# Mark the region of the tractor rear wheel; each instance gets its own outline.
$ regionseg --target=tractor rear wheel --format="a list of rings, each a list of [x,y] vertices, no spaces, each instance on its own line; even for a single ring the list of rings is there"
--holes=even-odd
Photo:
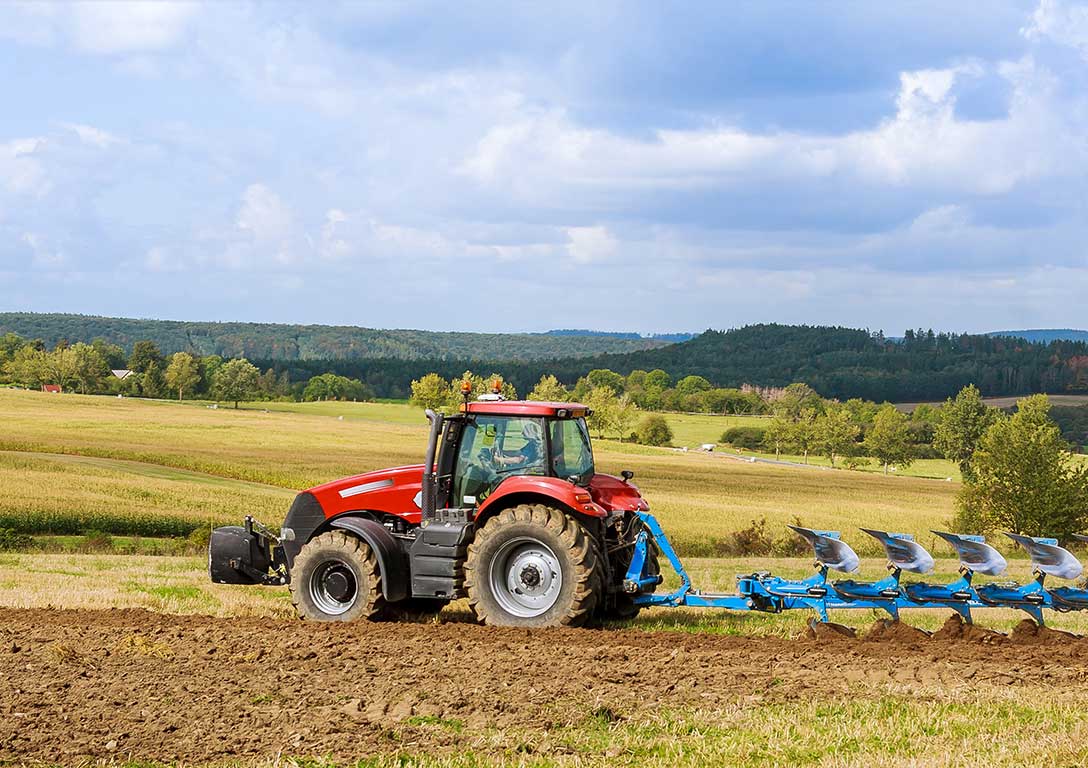
[[[597,549],[592,539],[580,523],[562,511],[542,504],[523,504],[500,512],[479,530],[469,547],[465,568],[465,585],[471,608],[479,621],[489,625],[530,627],[579,626],[591,616],[598,600],[600,580],[595,575],[597,568]]]
[[[330,531],[316,537],[303,546],[291,569],[290,589],[292,601],[300,617],[307,620],[348,622],[360,619],[378,620],[384,617],[386,603],[382,594],[381,576],[378,560],[367,543],[345,531]]]

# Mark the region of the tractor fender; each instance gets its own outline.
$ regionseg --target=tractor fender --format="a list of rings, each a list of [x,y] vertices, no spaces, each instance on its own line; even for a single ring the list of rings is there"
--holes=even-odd
[[[390,602],[397,602],[409,597],[409,567],[407,557],[399,544],[381,523],[357,516],[341,516],[330,521],[329,527],[345,530],[363,539],[375,554],[378,560],[384,598]]]
[[[592,500],[589,490],[558,478],[542,476],[514,476],[503,481],[486,499],[476,511],[476,519],[480,521],[489,517],[497,511],[504,508],[522,503],[542,502],[556,504],[584,517],[593,518],[606,518],[609,512]]]

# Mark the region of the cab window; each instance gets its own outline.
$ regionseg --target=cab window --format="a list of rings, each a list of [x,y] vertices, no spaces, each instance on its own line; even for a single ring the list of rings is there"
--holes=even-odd
[[[566,479],[574,478],[579,484],[587,484],[594,474],[593,457],[589,434],[584,419],[558,419],[551,423],[550,441],[551,445],[551,464],[554,475]]]
[[[500,481],[511,475],[547,475],[547,460],[542,418],[511,418],[480,416],[465,424],[458,453],[454,496],[450,501],[451,505],[474,506],[482,502]]]

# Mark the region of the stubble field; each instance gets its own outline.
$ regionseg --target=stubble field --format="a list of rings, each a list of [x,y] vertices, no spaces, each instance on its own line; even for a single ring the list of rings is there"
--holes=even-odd
[[[0,765],[361,765],[367,766],[602,765],[1083,765],[1088,759],[1088,731],[1082,714],[1088,699],[1088,641],[1028,633],[1013,612],[980,612],[979,623],[1007,634],[954,637],[939,610],[906,615],[908,623],[936,632],[931,638],[884,626],[869,612],[844,612],[833,618],[860,628],[861,638],[806,637],[805,615],[741,616],[715,611],[655,609],[631,623],[590,630],[511,631],[476,627],[464,605],[454,603],[430,623],[334,626],[304,624],[293,618],[285,589],[211,585],[201,556],[137,556],[38,552],[0,553]],[[405,406],[324,404],[235,411],[195,405],[0,391],[0,527],[70,536],[88,530],[153,539],[253,514],[275,525],[297,489],[354,472],[419,461],[425,435],[422,419]],[[762,517],[776,537],[795,516],[810,526],[839,528],[864,555],[863,576],[882,576],[882,563],[855,526],[887,527],[919,533],[948,524],[958,482],[749,463],[725,457],[597,442],[600,470],[630,469],[701,587],[731,591],[735,574],[760,569],[797,577],[810,571],[806,557],[719,557],[731,533]],[[1067,614],[1054,619],[1055,628],[1087,632],[1088,620]],[[934,578],[951,578],[956,564],[945,557]],[[1026,578],[1027,562],[1013,559],[1010,576]],[[948,554],[923,534],[934,554]]]

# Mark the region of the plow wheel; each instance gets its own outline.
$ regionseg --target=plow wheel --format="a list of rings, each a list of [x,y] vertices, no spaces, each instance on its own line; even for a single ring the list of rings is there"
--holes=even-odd
[[[308,620],[349,622],[359,619],[377,620],[384,617],[386,606],[382,593],[380,571],[377,559],[366,543],[344,531],[330,531],[314,538],[303,547],[292,567],[290,589],[292,601],[300,617]]]
[[[592,540],[580,523],[558,509],[538,504],[524,504],[500,512],[482,527],[469,547],[465,570],[465,584],[471,608],[480,621],[489,625],[532,627],[577,626],[585,622],[593,612],[599,595],[600,581],[597,575],[597,550]]]

